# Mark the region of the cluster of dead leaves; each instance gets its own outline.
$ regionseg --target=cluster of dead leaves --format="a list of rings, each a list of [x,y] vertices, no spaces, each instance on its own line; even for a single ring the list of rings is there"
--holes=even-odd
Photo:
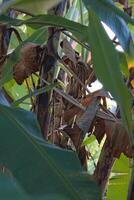
[[[132,157],[133,152],[129,141],[128,134],[125,128],[119,119],[115,118],[115,121],[113,121],[109,119],[103,119],[103,115],[102,118],[97,116],[97,112],[99,109],[97,102],[97,100],[99,97],[99,95],[96,99],[96,97],[91,97],[85,98],[82,103],[83,103],[83,105],[88,102],[89,103],[85,112],[81,111],[78,107],[77,109],[75,106],[66,112],[64,118],[66,122],[69,122],[76,114],[77,116],[77,124],[81,131],[83,132],[84,130],[87,132],[89,132],[95,135],[99,143],[101,142],[106,133],[107,139],[110,143],[109,149],[110,148],[113,155],[113,157],[119,158],[122,152],[123,153],[128,157]],[[73,129],[73,135],[78,132]],[[77,135],[79,134],[76,135],[79,137],[81,137]]]
[[[114,157],[119,157],[122,152],[128,157],[132,157],[132,150],[129,141],[127,132],[120,121],[115,116],[114,121],[110,120],[110,116],[106,106],[106,98],[109,98],[108,93],[105,91],[103,89],[89,94],[86,93],[86,87],[96,80],[92,67],[87,63],[82,60],[80,55],[74,50],[68,41],[65,38],[61,43],[61,47],[64,53],[64,55],[61,60],[64,65],[72,72],[72,77],[67,76],[65,81],[68,82],[68,86],[67,93],[79,101],[85,108],[85,110],[82,110],[61,97],[55,99],[55,104],[60,105],[56,108],[55,106],[55,123],[53,129],[50,129],[50,138],[58,145],[64,148],[75,148],[79,155],[82,163],[85,163],[87,157],[87,153],[85,148],[81,147],[85,133],[94,134],[99,142],[100,143],[106,133],[107,139],[110,144],[111,151]],[[31,43],[26,43],[22,48],[20,52],[20,57],[19,62],[14,67],[14,78],[18,84],[22,84],[24,80],[28,77],[33,73],[39,70],[42,54],[44,50],[41,46]],[[97,115],[103,111],[102,107],[106,107],[102,115]],[[108,114],[109,118],[107,119]],[[61,130],[61,126],[63,127]]]
[[[56,99],[56,103],[59,103],[62,108],[62,112],[58,107],[57,113],[54,118],[59,120],[56,120],[60,122],[55,128],[56,137],[54,139],[56,144],[65,148],[71,148],[76,150],[83,165],[86,161],[87,157],[87,153],[85,149],[82,145],[83,140],[86,133],[89,133],[89,138],[93,133],[100,144],[106,134],[106,138],[109,142],[112,155],[117,158],[123,153],[127,156],[131,158],[133,153],[129,141],[128,135],[126,130],[120,120],[117,116],[111,113],[107,108],[107,98],[110,98],[107,92],[103,89],[93,92],[89,94],[86,93],[81,82],[86,86],[92,84],[96,79],[92,68],[89,64],[84,62],[81,57],[72,47],[68,41],[65,38],[61,43],[61,47],[65,55],[62,58],[62,62],[70,71],[74,75],[70,78],[68,75],[64,81],[68,82],[68,86],[67,93],[73,97],[81,103],[86,110],[82,110],[78,107],[77,107],[66,100],[62,98]]]
[[[32,43],[27,43],[21,48],[20,53],[19,61],[14,67],[13,72],[14,78],[18,84],[22,84],[24,80],[30,76],[31,74],[36,72],[39,71],[40,64],[41,58],[42,53],[43,53],[44,48],[43,48],[39,45]]]
[[[111,150],[111,154],[112,152],[113,157],[119,158],[122,152],[123,153],[127,156],[127,157],[132,158],[133,152],[129,141],[128,134],[125,128],[121,122],[121,121],[117,119],[116,121],[104,120],[97,117],[95,121],[95,128],[93,131],[93,133],[96,137],[99,143],[100,143],[106,133],[106,135],[110,145],[109,147]]]
[[[86,85],[89,85],[96,80],[96,78],[92,68],[89,64],[84,62],[81,58],[81,57],[78,52],[73,49],[69,42],[65,39],[61,42],[61,46],[64,53],[64,55],[62,58],[62,60],[66,67],[68,67],[71,72],[72,72],[73,76],[74,77],[69,78],[69,76],[67,80],[66,80],[68,83],[67,91],[68,93],[69,94],[75,98],[81,98],[83,94],[84,96],[85,94],[86,89]],[[85,84],[85,89],[84,87]]]
[[[119,158],[122,152],[123,154],[132,159],[133,151],[130,144],[128,135],[127,131],[120,120],[116,118],[115,117],[115,121],[113,121],[109,119],[103,119],[103,115],[102,118],[97,116],[97,112],[99,109],[98,103],[99,101],[100,103],[99,98],[91,97],[90,102],[88,96],[88,100],[89,104],[87,107],[86,111],[82,111],[74,106],[64,114],[64,118],[67,124],[68,123],[69,123],[74,116],[77,116],[76,125],[72,128],[67,129],[69,128],[68,127],[64,129],[67,133],[72,139],[76,147],[80,144],[77,142],[81,140],[78,138],[82,138],[83,132],[88,133],[89,131],[89,135],[94,134],[99,143],[101,142],[105,135],[106,135],[106,139],[108,140],[110,145],[109,147],[113,156],[114,157]],[[86,99],[86,97],[83,102],[85,103]]]

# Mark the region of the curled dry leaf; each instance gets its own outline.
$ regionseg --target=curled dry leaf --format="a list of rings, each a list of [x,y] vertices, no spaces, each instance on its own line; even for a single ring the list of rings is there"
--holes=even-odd
[[[20,58],[21,60],[24,64],[24,65],[30,69],[30,68],[34,69],[32,68],[36,68],[39,63],[39,55],[42,50],[42,47],[41,49],[40,45],[35,44],[31,43],[28,43],[24,45],[21,50],[20,54]]]
[[[71,78],[70,83],[69,94],[75,98],[81,98],[81,97],[86,95],[85,92],[85,88],[83,88],[83,85],[85,85],[86,81],[87,80],[89,76],[88,75],[88,67],[84,62],[80,61],[78,61],[76,65],[76,68],[72,68],[74,69],[72,70],[80,81],[84,84],[82,85],[77,81],[73,78]],[[73,88],[72,86],[73,84]]]
[[[119,158],[121,154],[122,153],[123,153],[128,157],[132,158],[133,151],[130,145],[130,144],[127,132],[125,128],[120,121],[113,122],[107,121],[105,121],[106,128],[106,132],[107,138],[110,142],[110,147],[112,150],[112,152],[113,156]]]
[[[24,69],[26,69],[23,63],[19,62],[21,63],[16,64],[14,67],[14,71],[13,72],[15,81],[19,84],[21,85],[23,83],[24,79],[28,77],[26,74],[26,70]]]
[[[80,55],[74,50],[69,42],[65,39],[60,43],[62,50],[63,48],[64,55],[61,59],[65,66],[70,72],[73,76],[71,78],[69,77],[66,78],[67,86],[67,93],[74,97],[75,98],[82,98],[87,95],[86,94],[87,89],[86,86],[91,84],[92,82],[96,80],[96,78],[93,72],[93,70],[91,66],[83,61]],[[73,84],[73,88],[72,86]]]
[[[99,107],[100,99],[96,98],[95,98],[93,102],[88,106],[87,107],[85,111],[82,115],[78,116],[76,122],[78,126],[84,133],[88,133],[91,126],[96,115],[96,113]]]
[[[86,151],[85,147],[83,146],[81,146],[78,153],[78,156],[81,162],[82,166],[85,166],[86,168],[87,163],[87,159],[89,159],[89,155],[90,153]]]
[[[62,48],[65,55],[62,58],[62,59],[66,65],[68,65],[71,70],[73,70],[73,72],[77,75],[79,75],[80,74],[80,70],[82,70],[82,73],[81,74],[84,74],[84,79],[88,79],[88,78],[92,72],[93,70],[90,66],[90,65],[82,61],[82,59],[80,55],[79,57],[79,53],[78,53],[74,50],[69,42],[65,39],[60,43],[62,44],[60,44]]]
[[[82,132],[80,128],[75,124],[73,128],[69,126],[68,126],[63,129],[66,133],[71,139],[76,149],[77,150],[78,150],[80,145],[81,145],[82,141]]]
[[[96,91],[91,94],[86,96],[86,97],[82,99],[80,103],[84,106],[86,107],[88,106],[93,102],[94,102],[97,97],[109,97],[108,93],[104,90],[102,89],[97,91]],[[84,113],[83,112],[80,108],[73,106],[69,109],[70,110],[65,111],[64,116],[64,120],[67,122],[71,119],[76,115],[80,115]]]
[[[83,137],[82,130],[75,124],[73,128],[69,126],[65,127],[64,130],[66,133],[70,138],[73,143],[78,154],[78,156],[81,162],[82,166],[86,165],[87,161],[86,163],[87,159],[88,155],[89,155],[84,146],[81,146],[83,139]]]
[[[69,109],[70,110],[65,111],[64,116],[64,120],[67,122],[75,116],[76,115],[84,113],[83,112],[80,108],[73,106]],[[94,100],[94,97],[92,96],[87,96],[86,98],[82,99],[81,103],[83,106],[87,106],[91,104]]]
[[[31,43],[26,43],[22,48],[20,51],[20,62],[18,63],[14,66],[14,70],[13,72],[14,78],[18,84],[22,84],[24,80],[25,79],[31,75],[33,73],[38,71],[41,59],[41,55],[43,51],[43,48],[39,45]]]
[[[121,121],[118,120],[114,122],[112,121],[100,119],[99,117],[96,117],[94,125],[94,128],[92,133],[96,136],[96,140],[97,139],[99,143],[101,142],[105,134],[106,134],[109,145],[110,144],[109,148],[112,150],[110,150],[113,156],[114,157],[119,158],[122,152],[123,153],[127,156],[127,157],[132,158],[132,154],[133,152],[131,147],[130,144],[127,132],[125,128],[122,124]]]
[[[66,57],[67,58],[74,64],[75,67],[77,62],[76,58],[76,54],[70,43],[65,39],[61,42],[61,46]]]
[[[105,124],[104,120],[98,117],[97,116],[94,123],[94,127],[92,128],[94,128],[93,133],[95,135],[98,142],[100,144],[106,132],[105,128]]]
[[[52,135],[51,133],[48,137],[48,138],[51,142],[52,140],[55,145],[56,143],[56,145],[66,149],[68,148],[68,137],[65,137],[65,135],[58,131],[55,131],[55,133],[54,131]]]

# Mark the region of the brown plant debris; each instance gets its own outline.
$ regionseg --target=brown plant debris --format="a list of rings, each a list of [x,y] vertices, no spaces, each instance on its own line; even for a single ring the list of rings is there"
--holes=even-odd
[[[27,43],[21,48],[20,53],[20,58],[18,63],[14,66],[13,73],[14,79],[15,79],[17,83],[21,85],[25,79],[29,77],[32,73],[37,72],[39,69],[40,64],[41,60],[41,56],[43,52],[43,48],[39,45],[32,43]]]
[[[122,123],[119,120],[115,122],[111,122],[107,121],[105,122],[106,132],[107,137],[110,142],[110,148],[112,149],[112,153],[114,157],[119,158],[122,152],[123,153],[128,157],[132,158],[132,156],[133,152],[131,147],[130,144],[128,134],[125,128]]]
[[[123,154],[130,158],[132,158],[132,157],[133,152],[132,149],[130,145],[128,134],[125,128],[121,122],[120,120],[115,121],[115,122],[107,120],[103,120],[99,118],[96,118],[96,120],[94,124],[95,127],[93,133],[96,137],[99,143],[100,143],[106,133],[107,139],[109,142],[109,148],[111,149],[111,153],[113,157],[119,158],[122,152]]]

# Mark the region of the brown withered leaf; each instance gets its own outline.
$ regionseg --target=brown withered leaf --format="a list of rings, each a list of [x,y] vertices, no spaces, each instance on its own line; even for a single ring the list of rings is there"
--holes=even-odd
[[[48,138],[51,142],[52,140],[55,145],[56,143],[56,145],[66,149],[67,147],[68,149],[68,138],[63,135],[60,131],[54,131],[52,135],[51,133],[48,137]]]
[[[73,128],[72,128],[69,126],[65,127],[64,130],[68,136],[69,136],[73,143],[78,154],[78,156],[82,165],[82,166],[86,165],[88,156],[89,154],[86,150],[84,146],[81,146],[82,142],[82,132],[80,128],[75,124]]]
[[[78,126],[83,132],[84,133],[88,133],[91,125],[96,115],[96,113],[99,107],[100,99],[98,99],[97,97],[93,99],[95,100],[88,106],[87,107],[84,113],[77,118],[76,123]]]
[[[90,66],[92,65],[87,64],[88,74],[88,79],[86,80],[86,84],[90,86],[92,82],[93,83],[95,80],[96,82],[96,77],[92,67]]]
[[[20,58],[23,63],[27,68],[31,68],[32,71],[34,67],[35,69],[39,63],[39,57],[38,57],[41,50],[41,49],[40,45],[39,45],[32,43],[26,43],[22,48],[20,52]]]
[[[65,55],[62,57],[62,61],[68,66],[69,66],[70,69],[73,70],[74,73],[74,65],[72,61],[66,56]]]
[[[15,79],[17,83],[21,85],[23,82],[25,78],[27,78],[26,72],[26,68],[23,63],[19,62],[21,63],[16,64],[14,67],[13,73],[14,79]]]
[[[86,151],[85,146],[81,146],[78,153],[78,156],[81,162],[81,165],[86,167],[87,163],[87,160],[89,156],[89,152]]]
[[[107,139],[110,145],[109,147],[111,150],[111,154],[112,152],[113,157],[119,158],[122,152],[123,153],[127,156],[127,157],[132,158],[132,148],[131,148],[127,132],[125,128],[119,120],[115,122],[107,120],[99,119],[101,118],[96,118],[94,125],[95,128],[94,129],[93,133],[100,144],[100,142],[106,133]]]
[[[105,121],[105,125],[107,138],[110,142],[110,147],[112,150],[112,152],[113,156],[119,158],[122,152],[123,153],[127,156],[127,157],[132,158],[132,156],[133,152],[131,147],[130,144],[127,132],[125,128],[119,120],[115,122],[109,121]]]
[[[76,149],[77,150],[78,150],[82,142],[82,132],[80,128],[75,124],[73,128],[69,126],[68,126],[63,129],[70,138],[72,141]]]
[[[81,97],[86,95],[85,88],[82,86],[86,84],[86,81],[88,77],[88,67],[84,62],[80,61],[78,61],[76,65],[76,68],[72,68],[73,73],[74,73],[81,82],[82,83],[81,85],[79,81],[76,81],[76,78],[75,80],[73,76],[70,80],[70,85],[69,83],[70,87],[68,93],[75,98],[81,98]],[[72,86],[73,84],[73,88]]]
[[[14,66],[13,73],[14,78],[18,84],[22,84],[24,80],[25,79],[31,75],[33,73],[38,71],[39,69],[40,61],[41,57],[41,53],[43,50],[41,46],[36,44],[30,43],[26,43],[22,48],[20,51],[20,58],[19,63],[18,63]]]
[[[79,108],[74,106],[73,105],[70,109],[64,112],[64,118],[65,122],[67,122],[71,119],[76,115],[83,113],[83,111]],[[92,102],[93,100],[94,102],[94,97],[92,96],[87,96],[87,97],[81,100],[81,104],[85,106],[87,106],[91,104]]]
[[[96,91],[91,94],[86,96],[86,97],[82,99],[80,103],[84,106],[86,107],[90,105],[96,98],[97,97],[109,97],[107,92],[105,90],[101,89],[101,90]],[[69,109],[70,110],[65,111],[64,116],[64,120],[67,122],[74,117],[74,116],[80,114],[78,115],[83,114],[83,112],[80,108],[73,106]]]
[[[92,132],[96,137],[97,140],[99,144],[100,144],[106,132],[105,129],[105,124],[104,120],[98,117],[96,117],[94,124],[94,128],[93,126],[94,130]]]
[[[64,39],[61,44],[61,45],[63,49],[63,51],[66,57],[69,58],[70,62],[71,60],[72,62],[76,67],[77,60],[76,62],[76,54],[71,45],[66,39]]]

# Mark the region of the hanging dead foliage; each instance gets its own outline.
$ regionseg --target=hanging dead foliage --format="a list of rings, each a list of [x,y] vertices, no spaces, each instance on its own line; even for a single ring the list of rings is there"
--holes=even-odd
[[[94,130],[93,133],[95,135],[98,142],[100,144],[106,132],[105,127],[105,121],[102,119],[98,117],[96,117],[94,124],[94,128],[93,126]]]
[[[41,63],[41,57],[43,52],[43,48],[39,45],[31,43],[27,43],[21,48],[20,53],[20,58],[19,63],[17,63],[14,67],[13,72],[14,78],[18,84],[22,84],[25,79],[29,77],[32,73],[37,72]]]
[[[123,153],[128,157],[132,158],[132,156],[133,152],[131,147],[130,144],[127,132],[125,128],[119,119],[118,121],[114,122],[109,121],[105,121],[106,134],[108,139],[110,142],[110,148],[112,149],[112,153],[114,157],[119,158],[122,152]]]
[[[123,154],[127,156],[127,157],[132,158],[132,156],[133,152],[131,147],[130,144],[127,132],[124,126],[123,125],[120,120],[115,121],[105,120],[98,118],[96,118],[94,126],[95,127],[93,133],[98,141],[100,143],[106,133],[106,135],[110,145],[109,146],[110,150],[111,148],[111,152],[113,156],[114,157],[119,158],[121,154],[121,153],[125,153]]]

